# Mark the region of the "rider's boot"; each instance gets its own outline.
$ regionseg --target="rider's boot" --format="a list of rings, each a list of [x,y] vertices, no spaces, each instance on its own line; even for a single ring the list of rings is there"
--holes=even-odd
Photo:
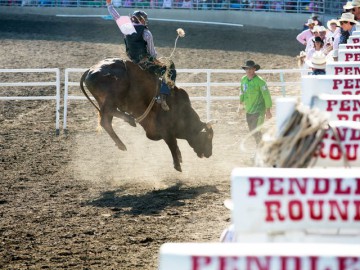
[[[167,95],[163,94],[160,94],[161,106],[164,111],[169,111],[170,109],[166,101]]]

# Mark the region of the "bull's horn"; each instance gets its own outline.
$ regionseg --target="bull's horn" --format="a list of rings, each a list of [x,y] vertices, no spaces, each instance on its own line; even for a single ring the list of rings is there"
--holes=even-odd
[[[216,123],[216,120],[210,120],[210,121],[206,123],[206,126],[208,129],[213,127],[211,126]]]

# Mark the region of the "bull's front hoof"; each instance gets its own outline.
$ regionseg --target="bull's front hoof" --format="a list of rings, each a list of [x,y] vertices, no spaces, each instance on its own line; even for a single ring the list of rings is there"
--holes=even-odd
[[[178,165],[174,165],[174,167],[177,171],[182,172],[182,170],[180,164]]]

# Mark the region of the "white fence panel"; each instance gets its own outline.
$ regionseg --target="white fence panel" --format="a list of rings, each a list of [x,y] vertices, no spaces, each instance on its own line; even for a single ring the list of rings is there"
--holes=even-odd
[[[60,99],[60,70],[57,68],[50,68],[46,69],[0,69],[0,74],[3,73],[55,73],[56,78],[55,81],[45,82],[0,82],[0,87],[7,87],[40,86],[56,86],[56,92],[55,96],[0,96],[0,100],[56,100],[56,107],[55,112],[56,124],[55,122],[56,130],[56,135],[59,135],[59,131]]]

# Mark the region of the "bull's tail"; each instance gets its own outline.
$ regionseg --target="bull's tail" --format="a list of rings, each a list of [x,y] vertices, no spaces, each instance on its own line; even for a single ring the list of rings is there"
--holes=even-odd
[[[88,75],[89,69],[85,71],[81,78],[80,83],[80,87],[82,91],[85,96],[98,111],[100,115],[100,110],[99,108],[92,100],[88,95],[84,88],[84,87],[83,83],[87,75]]]

